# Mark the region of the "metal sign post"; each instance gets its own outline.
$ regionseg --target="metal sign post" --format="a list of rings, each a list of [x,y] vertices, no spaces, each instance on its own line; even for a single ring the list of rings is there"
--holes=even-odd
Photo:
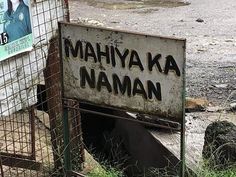
[[[77,99],[82,102],[125,111],[135,112],[146,115],[153,115],[167,121],[176,122],[181,124],[181,154],[182,170],[181,175],[184,176],[184,106],[185,80],[185,47],[186,43],[185,39],[170,38],[114,30],[61,22],[59,23],[62,76],[63,98]],[[156,120],[151,116],[148,119],[136,117],[135,121],[157,125]]]

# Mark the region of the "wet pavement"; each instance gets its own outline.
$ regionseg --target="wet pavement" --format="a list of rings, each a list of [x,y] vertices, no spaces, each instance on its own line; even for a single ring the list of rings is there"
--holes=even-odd
[[[156,1],[152,0],[135,1],[131,0],[127,1],[121,0],[69,0],[70,4],[71,18],[73,21],[112,28],[131,31],[165,36],[187,38],[187,44],[186,55],[187,61],[186,66],[187,96],[196,97],[205,97],[214,105],[222,105],[225,103],[229,104],[236,101],[236,94],[231,94],[236,88],[236,0],[218,0],[213,2],[212,0],[197,0],[180,1],[162,0]],[[220,87],[223,83],[224,87]],[[227,99],[230,95],[231,97]]]

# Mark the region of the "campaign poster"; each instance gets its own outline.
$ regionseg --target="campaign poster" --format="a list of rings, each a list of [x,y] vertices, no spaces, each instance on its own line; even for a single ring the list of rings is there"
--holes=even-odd
[[[30,0],[0,0],[0,61],[1,61],[8,58],[20,53],[32,50],[33,40],[32,28],[30,8]]]

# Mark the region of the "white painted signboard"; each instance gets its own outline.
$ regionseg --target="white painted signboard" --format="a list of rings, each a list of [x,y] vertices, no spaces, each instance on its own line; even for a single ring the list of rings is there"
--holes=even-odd
[[[126,32],[83,26],[76,24],[72,24],[60,23],[60,35],[63,76],[64,97],[69,98],[74,98],[96,104],[119,108],[129,111],[133,111],[155,115],[175,121],[181,122],[183,117],[184,93],[184,79],[185,75],[184,71],[185,63],[185,45],[186,41],[183,39],[176,39]]]

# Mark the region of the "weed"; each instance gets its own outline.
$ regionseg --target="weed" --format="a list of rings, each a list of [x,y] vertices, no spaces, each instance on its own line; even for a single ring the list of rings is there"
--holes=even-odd
[[[210,165],[209,166],[207,162],[204,162],[202,166],[199,167],[196,173],[198,177],[235,177],[236,175],[236,168],[234,167],[230,167],[226,169],[221,169],[219,170],[216,166],[215,168]]]
[[[110,167],[102,166],[97,166],[99,167],[95,167],[91,172],[89,172],[87,176],[90,177],[123,177],[123,173],[120,171],[114,168]]]

